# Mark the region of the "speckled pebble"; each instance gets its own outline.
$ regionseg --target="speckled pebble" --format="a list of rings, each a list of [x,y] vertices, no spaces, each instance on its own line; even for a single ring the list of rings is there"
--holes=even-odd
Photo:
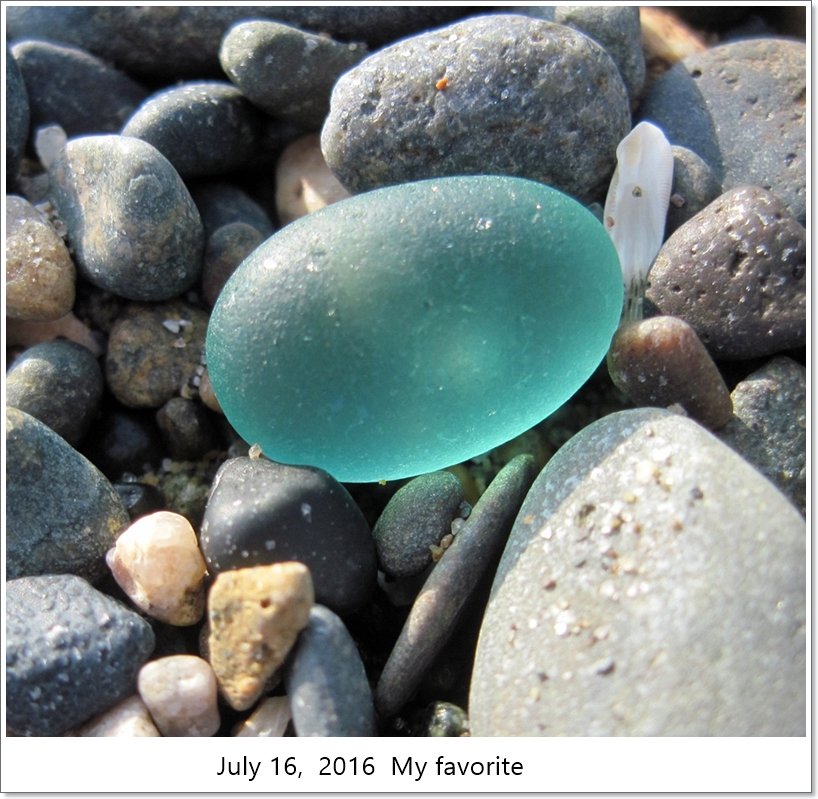
[[[6,152],[6,181],[8,186],[13,186],[18,172],[28,136],[29,129],[30,113],[27,91],[19,68],[16,63],[10,48],[6,44],[6,71],[5,94],[6,104],[5,108]]]
[[[137,672],[154,648],[154,636],[149,624],[137,615],[75,575],[48,575],[8,580],[6,584],[6,721],[11,734],[27,736],[56,736],[98,715],[135,692]]]
[[[134,695],[119,703],[107,711],[73,731],[73,735],[79,737],[160,737],[160,733],[156,727],[146,706],[138,695]]]
[[[662,409],[638,409],[611,414],[583,429],[556,453],[532,487],[520,511],[498,569],[480,633],[470,691],[469,710],[473,736],[655,736],[695,736],[804,735],[806,731],[805,523],[786,498],[750,465],[698,424]]]
[[[673,146],[672,150],[674,158],[673,177],[670,202],[666,222],[665,235],[666,239],[683,224],[691,219],[713,201],[721,194],[721,185],[711,167],[698,155],[686,147]]]
[[[244,259],[265,240],[265,236],[254,227],[244,222],[233,222],[214,230],[208,237],[205,248],[202,273],[202,293],[210,306],[214,305],[225,283]]]
[[[218,434],[213,422],[212,414],[201,404],[193,400],[175,397],[164,404],[157,413],[157,422],[166,446],[166,450],[172,458],[179,460],[194,460],[204,457],[207,453],[219,448]]]

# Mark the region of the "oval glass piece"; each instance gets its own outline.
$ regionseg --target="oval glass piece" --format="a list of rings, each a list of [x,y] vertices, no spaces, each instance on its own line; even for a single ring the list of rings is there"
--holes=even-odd
[[[463,176],[421,181],[378,189],[336,203],[286,226],[254,251],[227,282],[212,312],[206,341],[209,375],[222,409],[238,433],[274,461],[321,467],[342,482],[364,482],[403,478],[440,469],[478,455],[524,432],[560,406],[583,384],[604,357],[619,320],[624,293],[616,250],[600,222],[578,202],[544,184],[508,176]]]

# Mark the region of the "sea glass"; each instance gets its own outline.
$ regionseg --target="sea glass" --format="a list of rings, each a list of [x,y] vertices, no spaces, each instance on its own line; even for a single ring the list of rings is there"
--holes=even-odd
[[[206,339],[207,363],[214,391],[230,423],[243,438],[276,462],[322,467],[341,482],[364,482],[403,478],[440,469],[475,457],[531,428],[570,398],[602,361],[619,322],[624,288],[616,251],[601,223],[579,203],[547,185],[519,178],[496,176],[463,176],[420,181],[378,189],[346,199],[289,224],[253,251],[228,281],[213,310]]]

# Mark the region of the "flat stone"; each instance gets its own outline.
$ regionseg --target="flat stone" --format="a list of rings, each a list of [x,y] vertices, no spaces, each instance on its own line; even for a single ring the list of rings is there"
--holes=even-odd
[[[781,493],[744,460],[693,421],[660,409],[638,409],[612,414],[584,428],[553,457],[527,495],[505,548],[482,624],[470,690],[469,711],[473,736],[595,735],[693,736],[804,735],[806,727],[805,558],[806,533],[803,519]]]
[[[78,737],[160,737],[160,733],[156,727],[145,704],[138,695],[134,695],[119,703],[107,711],[78,728],[72,734]]]

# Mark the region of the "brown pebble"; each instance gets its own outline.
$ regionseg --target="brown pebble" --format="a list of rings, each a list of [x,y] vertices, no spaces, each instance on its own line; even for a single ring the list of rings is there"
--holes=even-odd
[[[681,319],[668,315],[622,324],[615,334],[608,355],[608,369],[613,382],[637,406],[667,407],[674,404],[680,405],[688,415],[711,429],[719,429],[731,419],[732,404],[727,387],[715,363],[692,327]]]
[[[208,599],[208,614],[210,629],[208,644],[210,660],[224,698],[235,710],[243,710],[252,706],[264,691],[267,680],[284,661],[299,633],[307,624],[310,610],[314,603],[314,592],[310,572],[304,564],[297,562],[284,562],[224,572],[218,575],[211,588]]]
[[[97,357],[103,353],[103,349],[88,327],[71,312],[53,321],[41,322],[18,320],[8,318],[6,328],[7,346],[11,347],[20,346],[26,348],[42,342],[49,341],[59,338],[64,338],[84,346]]]
[[[199,391],[199,396],[203,404],[212,411],[223,414],[221,407],[215,395],[208,371],[205,369],[200,378]]]
[[[80,737],[160,737],[160,733],[156,727],[145,704],[138,695],[134,695],[119,703],[109,710],[74,731],[73,735]]]
[[[239,265],[266,238],[256,228],[244,222],[233,222],[217,228],[208,238],[205,249],[202,276],[202,292],[210,307],[214,305],[225,283]]]

